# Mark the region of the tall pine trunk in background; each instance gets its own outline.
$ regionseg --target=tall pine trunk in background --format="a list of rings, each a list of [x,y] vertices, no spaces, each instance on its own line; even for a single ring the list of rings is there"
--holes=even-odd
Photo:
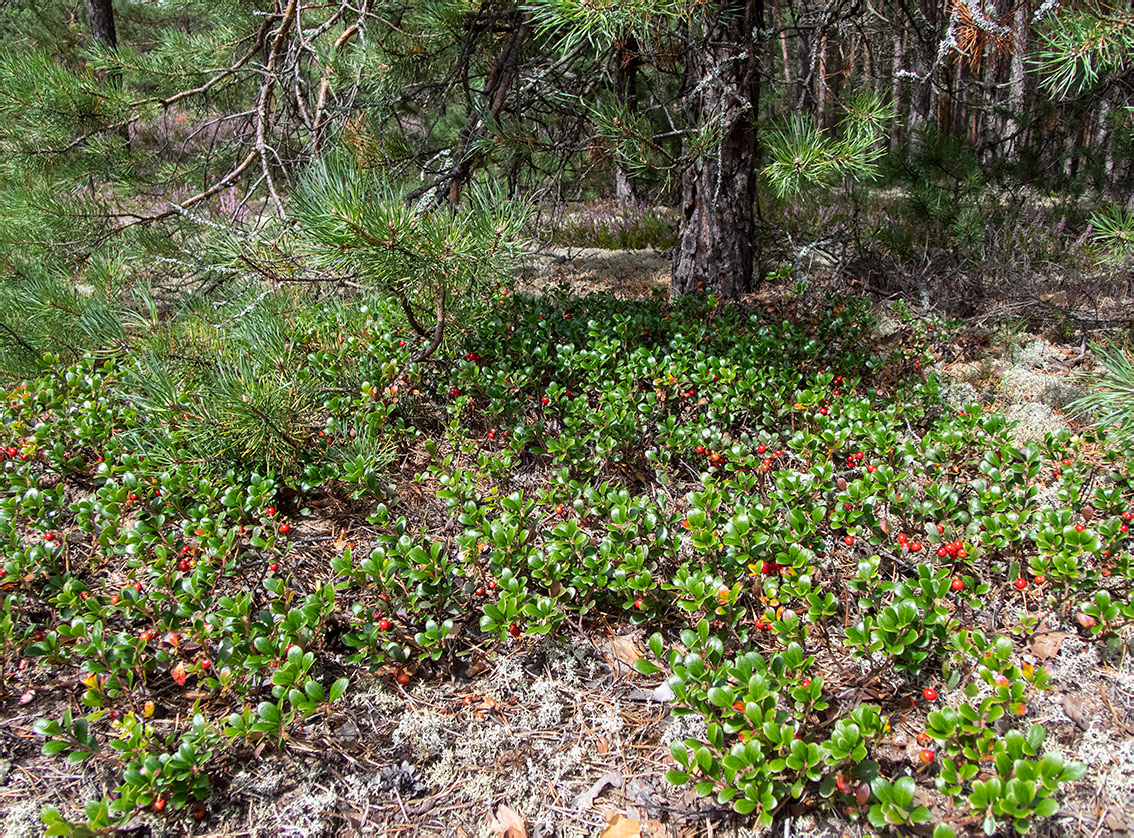
[[[673,294],[712,293],[732,298],[750,289],[754,266],[753,233],[757,178],[757,123],[759,103],[759,31],[763,25],[763,0],[734,0],[707,22],[704,42],[700,49],[689,49],[686,71],[686,104],[694,120],[715,120],[717,145],[690,162],[683,173],[680,220],[671,287]]]
[[[117,37],[112,0],[87,0],[87,6],[90,29],[93,39],[111,50],[117,50]],[[122,75],[120,70],[112,69],[106,72],[106,80],[117,88],[122,84]],[[128,146],[130,142],[129,129],[125,124],[115,128],[115,133],[123,139]]]
[[[617,45],[615,52],[615,96],[618,104],[630,118],[636,117],[638,108],[637,75],[641,62],[637,40],[631,33]],[[631,203],[636,196],[634,180],[629,168],[620,160],[616,163],[615,180],[616,199],[621,203]]]
[[[111,48],[117,48],[117,40],[112,2],[112,0],[88,0],[87,5],[90,25],[92,36],[98,41]]]

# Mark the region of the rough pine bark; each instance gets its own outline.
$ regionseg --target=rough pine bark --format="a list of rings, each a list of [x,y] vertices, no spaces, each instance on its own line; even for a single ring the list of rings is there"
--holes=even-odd
[[[1018,159],[1020,150],[1026,146],[1026,140],[1023,136],[1029,115],[1025,113],[1027,97],[1027,59],[1030,5],[1021,1],[1014,12],[1012,27],[1012,51],[1010,69],[1008,103],[1009,117],[1004,131],[1008,139],[1007,158],[1014,161]]]
[[[715,121],[719,145],[688,165],[683,173],[681,213],[671,289],[674,294],[712,293],[731,299],[751,288],[754,264],[753,232],[757,177],[757,116],[759,104],[759,31],[763,22],[763,0],[733,0],[706,22],[706,39],[700,49],[689,50],[686,72],[686,103],[694,119]]]
[[[112,48],[117,48],[117,42],[112,0],[88,0],[87,4],[90,26],[92,34],[95,39]]]
[[[637,81],[637,72],[641,62],[638,43],[632,33],[627,39],[618,45],[615,54],[615,94],[617,102],[631,116],[637,115],[638,106]],[[636,196],[635,183],[628,167],[620,159],[616,166],[615,178],[616,196],[619,203],[632,203]]]

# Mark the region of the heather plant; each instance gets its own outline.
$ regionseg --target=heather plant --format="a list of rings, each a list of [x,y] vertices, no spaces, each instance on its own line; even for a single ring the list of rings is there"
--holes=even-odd
[[[676,242],[676,219],[668,209],[639,200],[615,203],[610,201],[589,202],[577,209],[568,209],[560,220],[550,226],[548,230],[537,233],[537,238],[550,238],[553,245],[613,249],[643,249],[649,247],[659,250],[667,250]]]

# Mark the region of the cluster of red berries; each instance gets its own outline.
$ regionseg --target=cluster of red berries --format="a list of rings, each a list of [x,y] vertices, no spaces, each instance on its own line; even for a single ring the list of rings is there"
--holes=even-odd
[[[761,574],[768,575],[778,573],[784,566],[774,561],[763,561],[761,568]]]
[[[967,558],[968,554],[961,541],[957,540],[955,541],[943,543],[937,550],[938,557],[943,558],[963,559]]]
[[[484,360],[482,356],[476,353],[469,352],[471,353],[466,353],[464,357],[466,361],[470,361],[472,362],[479,363]]]
[[[863,451],[859,451],[847,457],[846,462],[848,467],[852,468],[863,461],[865,457],[865,453]]]

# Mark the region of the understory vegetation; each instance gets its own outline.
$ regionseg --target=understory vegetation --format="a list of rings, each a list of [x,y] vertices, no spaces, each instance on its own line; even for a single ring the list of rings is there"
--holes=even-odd
[[[702,715],[708,735],[673,745],[670,779],[766,824],[792,799],[864,818],[877,829],[929,822],[930,810],[913,800],[917,783],[953,799],[963,824],[1023,832],[1058,809],[1060,788],[1086,771],[1053,748],[1028,712],[1048,673],[1022,658],[1023,645],[1043,621],[1070,626],[1099,644],[1116,645],[1134,613],[1129,528],[1134,490],[1128,457],[1099,431],[1015,445],[1006,418],[979,405],[949,406],[933,363],[954,326],[894,311],[904,335],[898,346],[877,342],[867,303],[827,294],[789,318],[708,298],[645,302],[600,295],[493,295],[481,320],[435,359],[409,363],[423,342],[389,299],[282,290],[187,312],[78,360],[42,357],[38,373],[4,389],[0,521],[3,550],[3,666],[8,689],[51,682],[80,684],[74,705],[58,704],[35,725],[45,753],[111,770],[118,785],[80,813],[44,810],[49,835],[107,828],[145,807],[175,818],[202,817],[212,787],[234,766],[331,725],[341,696],[374,677],[396,690],[443,675],[474,647],[504,654],[542,634],[569,637],[600,621],[636,626],[650,638],[638,671],[669,679],[674,712]],[[897,710],[920,718],[923,729],[904,762],[874,758]]]

